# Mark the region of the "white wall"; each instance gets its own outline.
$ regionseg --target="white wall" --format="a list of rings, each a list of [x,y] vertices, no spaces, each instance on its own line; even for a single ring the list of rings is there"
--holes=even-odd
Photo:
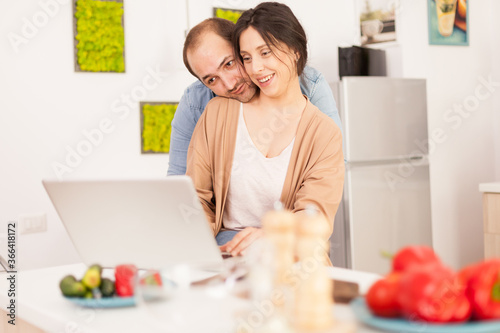
[[[493,121],[495,128],[495,139],[496,173],[495,180],[500,182],[500,94],[496,94],[494,100],[494,109],[493,111],[495,115]],[[497,60],[500,59],[500,41],[498,37],[492,32],[492,50],[491,54],[492,70],[493,75],[500,81],[500,62]],[[500,10],[500,1],[495,1],[491,0],[492,8],[490,14],[490,31],[495,32],[500,32],[500,21],[497,17],[497,14]]]
[[[109,118],[114,126],[114,130],[65,178],[120,177],[163,177],[168,167],[168,155],[140,155],[138,102],[127,108],[121,96],[138,93],[149,68],[162,71],[161,83],[141,100],[178,101],[187,84],[194,81],[182,64],[182,44],[187,24],[185,1],[139,0],[125,0],[126,74],[75,73],[73,69],[73,43],[71,9],[70,4],[61,4],[45,25],[15,52],[7,37],[10,32],[22,35],[23,19],[30,21],[42,11],[40,3],[53,2],[57,0],[0,1],[0,4],[0,125],[0,216],[0,235],[5,232],[3,224],[21,214],[45,212],[48,218],[48,231],[40,234],[22,235],[19,241],[21,268],[31,268],[77,262],[78,258],[41,185],[41,179],[56,176],[51,166],[53,162],[65,163],[68,147],[74,149],[85,140],[82,131],[95,129],[104,118]],[[493,31],[499,31],[500,25],[493,14],[500,9],[497,0],[487,0],[471,7],[471,47],[451,47],[429,46],[427,40],[427,17],[425,1],[403,0],[399,13],[398,32],[399,46],[391,46],[398,62],[393,69],[394,76],[428,77],[429,129],[442,128],[447,129],[448,139],[437,147],[431,157],[432,195],[435,243],[438,251],[449,264],[456,266],[475,260],[482,255],[482,227],[481,200],[476,184],[500,179],[500,137],[496,136],[496,151],[494,145],[493,108],[499,106],[498,94],[482,102],[478,109],[455,130],[442,118],[445,111],[474,92],[479,76],[488,77],[495,63],[493,74],[499,77],[500,69],[496,60],[500,55],[500,47]],[[353,2],[338,0],[285,1],[301,20],[310,40],[310,64],[322,71],[328,81],[338,80],[337,47],[356,44],[359,32]],[[189,0],[189,23],[191,27],[212,14],[212,1]],[[254,6],[258,1],[219,0],[233,4]],[[115,110],[129,111],[122,120]],[[497,110],[497,133],[500,132],[500,116]],[[0,254],[4,252],[5,245],[0,244]]]
[[[158,85],[141,100],[178,101],[185,87],[195,80],[184,69],[182,62],[182,45],[185,27],[185,4],[181,1],[148,0],[144,1],[125,1],[126,74],[75,73],[73,67],[73,42],[71,4],[63,4],[50,10],[55,13],[26,44],[19,45],[17,53],[7,38],[9,32],[22,35],[24,19],[33,22],[33,17],[43,13],[40,4],[51,0],[18,2],[0,1],[1,22],[0,37],[0,142],[2,161],[0,165],[0,217],[1,233],[5,232],[4,222],[16,219],[18,215],[45,212],[48,219],[47,233],[21,235],[19,242],[19,262],[22,269],[74,262],[79,260],[41,184],[41,178],[56,178],[51,166],[55,162],[66,164],[67,148],[76,149],[85,139],[81,132],[96,129],[103,118],[109,118],[115,130],[104,136],[102,143],[91,152],[71,174],[64,174],[62,178],[121,177],[165,176],[168,165],[168,155],[140,155],[139,104],[135,101],[130,108],[122,100],[122,94],[140,94],[143,80],[148,75],[148,68],[162,71],[162,76],[156,80],[148,79],[149,86]],[[120,113],[113,113],[113,107],[121,109]],[[4,253],[6,246],[1,244],[0,253]]]
[[[428,122],[430,135],[436,130],[443,130],[446,137],[442,142],[436,142],[430,156],[433,235],[434,246],[445,262],[452,266],[457,267],[480,259],[483,255],[482,206],[478,183],[495,181],[495,171],[500,165],[495,166],[495,154],[493,109],[499,107],[494,101],[500,93],[498,86],[493,94],[479,101],[479,105],[470,112],[465,109],[468,104],[478,100],[475,96],[478,88],[483,93],[489,93],[481,85],[480,77],[487,80],[491,75],[494,81],[500,82],[499,72],[492,72],[492,49],[497,42],[496,31],[491,29],[490,20],[496,20],[492,14],[491,1],[477,2],[469,2],[470,47],[452,46],[428,46],[427,13],[426,1],[403,0],[401,10],[401,20],[398,26],[403,59],[403,76],[427,78],[428,104]],[[455,104],[464,106],[465,116],[454,115],[451,122],[448,114]]]
[[[184,68],[182,61],[182,48],[185,31],[189,27],[185,8],[189,7],[189,22],[190,28],[212,14],[212,1],[190,0],[187,7],[185,1],[139,0],[125,0],[126,74],[75,73],[73,67],[73,41],[71,7],[68,0],[27,0],[18,2],[0,1],[0,88],[0,155],[3,161],[0,165],[0,226],[24,214],[47,213],[48,231],[44,233],[20,235],[19,263],[21,268],[32,268],[76,262],[78,257],[41,184],[41,179],[57,177],[51,165],[56,162],[67,165],[68,149],[76,150],[86,139],[82,131],[93,132],[103,119],[110,119],[114,131],[104,135],[101,143],[75,167],[71,167],[72,173],[63,173],[63,178],[145,177],[164,176],[168,167],[168,155],[140,155],[139,104],[135,101],[127,106],[124,95],[139,95],[143,80],[148,76],[148,69],[162,71],[161,83],[140,100],[179,101],[183,91],[194,79]],[[310,11],[311,2],[287,1],[304,25],[310,39],[310,63],[320,69],[331,82],[338,77],[337,60],[337,45],[351,43],[355,35],[350,29],[354,25],[353,6],[343,1],[313,0],[314,4],[325,10]],[[23,38],[23,33],[31,33],[24,43],[13,47],[8,38],[12,32]],[[230,5],[253,6],[260,1],[231,1]],[[34,31],[26,30],[27,21],[38,24]],[[4,241],[5,227],[0,227],[0,242]],[[0,254],[5,254],[6,245],[0,243]],[[317,30],[317,21],[326,22]],[[42,6],[52,15],[45,15]],[[149,84],[155,84],[154,80],[148,79]]]

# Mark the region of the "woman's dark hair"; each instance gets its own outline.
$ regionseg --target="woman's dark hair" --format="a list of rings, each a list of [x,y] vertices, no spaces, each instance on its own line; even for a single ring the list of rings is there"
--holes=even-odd
[[[283,43],[291,49],[299,54],[299,58],[297,62],[297,74],[300,76],[307,62],[307,38],[303,28],[289,7],[284,4],[273,2],[264,2],[255,7],[244,12],[238,20],[235,27],[232,39],[233,48],[237,59],[242,63],[242,59],[240,53],[239,40],[241,35],[247,28],[252,27],[258,32],[267,44],[279,49],[279,42]]]

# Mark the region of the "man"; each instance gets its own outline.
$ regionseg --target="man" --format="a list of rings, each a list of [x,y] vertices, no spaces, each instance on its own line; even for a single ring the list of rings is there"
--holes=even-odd
[[[185,67],[199,80],[187,88],[178,105],[172,124],[168,175],[178,175],[185,174],[188,147],[195,127],[208,102],[216,96],[221,96],[235,99],[243,103],[250,101],[258,92],[258,88],[252,83],[234,57],[231,41],[231,37],[234,27],[232,22],[216,18],[212,18],[204,21],[191,29],[184,43],[183,56]],[[300,79],[301,90],[310,100],[316,106],[324,113],[333,119],[342,130],[341,123],[331,90],[321,73],[310,67],[306,67]],[[252,228],[246,228],[235,235],[221,250],[231,252],[232,255],[239,255],[254,239],[260,236],[260,229]]]

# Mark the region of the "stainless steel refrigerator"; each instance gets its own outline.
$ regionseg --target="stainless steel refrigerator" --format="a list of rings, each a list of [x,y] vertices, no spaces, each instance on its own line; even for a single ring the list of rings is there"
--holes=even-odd
[[[390,270],[390,260],[384,257],[382,253],[394,253],[403,246],[411,244],[422,244],[432,246],[431,211],[428,153],[428,136],[425,79],[398,79],[383,77],[345,77],[332,87],[336,96],[343,125],[344,143],[344,153],[346,160],[346,173],[343,198],[335,219],[334,233],[331,240],[331,258],[335,266],[384,274]]]

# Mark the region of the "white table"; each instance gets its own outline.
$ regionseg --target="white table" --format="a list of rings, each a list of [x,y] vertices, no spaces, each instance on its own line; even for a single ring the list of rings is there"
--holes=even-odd
[[[17,273],[16,327],[7,324],[6,308],[9,301],[7,294],[8,284],[6,272],[0,272],[0,311],[2,332],[45,332],[64,333],[68,332],[81,333],[114,332],[167,332],[155,325],[151,309],[143,306],[124,308],[102,309],[92,309],[80,307],[63,298],[60,292],[58,284],[62,277],[68,274],[72,274],[76,277],[82,277],[87,267],[83,263],[42,269],[22,271]],[[237,312],[248,306],[249,301],[233,297],[218,300],[211,298],[208,304],[206,298],[200,301],[198,292],[193,292],[179,300],[172,299],[169,305],[177,311],[185,310],[190,313],[190,319],[194,322],[203,323],[203,332],[211,332],[210,318],[199,318],[206,315],[204,306]],[[365,293],[369,286],[380,277],[376,274],[357,272],[339,268],[332,268],[328,270],[332,278],[359,283],[361,293]],[[337,319],[344,322],[355,323],[354,315],[347,305],[335,304],[334,313]],[[359,325],[356,332],[370,333],[379,332]],[[113,273],[110,271],[103,274],[108,275]]]

